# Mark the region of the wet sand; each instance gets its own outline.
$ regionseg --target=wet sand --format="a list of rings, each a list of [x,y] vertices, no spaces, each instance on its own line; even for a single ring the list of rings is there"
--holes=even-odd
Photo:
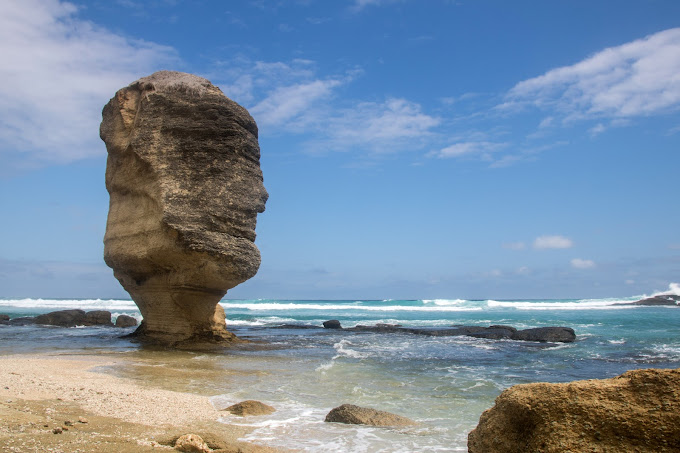
[[[185,391],[181,376],[187,376],[172,367],[155,366],[151,360],[128,356],[69,354],[60,355],[32,354],[0,356],[0,450],[10,452],[128,452],[173,451],[174,439],[187,433],[200,434],[213,450],[225,452],[267,452],[282,451],[237,441],[249,431],[243,427],[224,424],[217,421],[224,413],[213,406],[208,395]],[[128,377],[129,370],[136,370],[137,379]],[[152,369],[146,379],[139,371]]]

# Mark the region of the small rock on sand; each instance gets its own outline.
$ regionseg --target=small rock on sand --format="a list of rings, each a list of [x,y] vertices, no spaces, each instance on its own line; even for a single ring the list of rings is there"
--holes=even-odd
[[[247,400],[228,407],[223,410],[230,412],[235,415],[246,416],[269,415],[277,410],[273,407],[258,401],[252,400]]]
[[[178,438],[175,444],[175,449],[182,452],[193,453],[207,453],[211,451],[211,450],[201,437],[195,434],[187,434]]]

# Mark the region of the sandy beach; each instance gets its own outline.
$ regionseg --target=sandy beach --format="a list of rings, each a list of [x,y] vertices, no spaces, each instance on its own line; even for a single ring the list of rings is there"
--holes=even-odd
[[[118,376],[112,371],[135,366],[134,359],[108,356],[31,354],[0,356],[0,450],[10,452],[126,452],[172,451],[175,438],[188,433],[199,434],[215,451],[234,452],[273,452],[278,450],[237,441],[247,433],[247,428],[219,423],[218,419],[225,414],[214,407],[207,395],[170,390],[129,378]],[[155,371],[155,382],[163,381],[168,385],[172,385],[174,371]]]

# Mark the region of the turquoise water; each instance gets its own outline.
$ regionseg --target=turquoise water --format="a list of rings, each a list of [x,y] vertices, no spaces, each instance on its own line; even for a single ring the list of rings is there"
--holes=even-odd
[[[223,355],[195,354],[189,358],[207,366],[247,372],[233,374],[218,383],[199,384],[215,389],[213,403],[220,408],[245,399],[256,399],[277,407],[277,413],[252,419],[225,416],[224,422],[247,424],[256,428],[247,438],[271,444],[321,452],[336,451],[373,452],[466,451],[466,436],[501,391],[514,384],[542,381],[553,382],[612,377],[634,368],[680,368],[680,308],[621,306],[640,297],[626,299],[478,301],[459,300],[303,301],[262,300],[224,300],[228,327],[239,336],[255,340],[257,347],[235,350]],[[522,328],[549,326],[570,326],[576,331],[578,341],[568,344],[537,343],[460,337],[431,337],[403,334],[386,334],[334,331],[321,328],[323,320],[338,319],[346,328],[361,324],[389,323],[425,327],[504,324]],[[0,326],[0,351],[6,353],[35,350],[108,349],[133,352],[138,346],[120,338],[120,330],[101,328],[78,328],[16,327]],[[421,423],[415,428],[396,430],[327,424],[322,421],[327,411],[344,402],[400,413]],[[14,316],[31,315],[64,308],[107,309],[115,314],[140,315],[131,301],[91,300],[0,300],[0,312]],[[315,329],[279,328],[289,324],[312,325]]]

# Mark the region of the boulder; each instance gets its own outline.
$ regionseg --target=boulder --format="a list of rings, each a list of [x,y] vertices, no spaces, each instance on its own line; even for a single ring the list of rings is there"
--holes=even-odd
[[[9,315],[4,314],[0,314],[0,323],[5,323],[9,321],[10,319]]]
[[[273,407],[258,401],[252,400],[247,400],[242,402],[235,404],[224,409],[226,411],[231,413],[235,415],[244,416],[252,416],[267,415],[272,413],[277,410]]]
[[[389,427],[403,427],[417,424],[408,418],[387,412],[358,406],[349,404],[344,404],[331,410],[325,418],[325,422],[333,422],[349,424],[359,424],[372,426]]]
[[[226,342],[237,338],[226,329],[224,310],[218,303],[228,290],[254,276],[260,266],[260,254],[254,243],[257,214],[263,212],[268,197],[259,164],[260,154],[257,125],[246,110],[231,100],[207,80],[193,75],[171,71],[160,71],[137,81],[118,91],[103,109],[100,135],[107,148],[106,188],[111,196],[104,243],[104,260],[140,310],[144,319],[135,333],[139,340],[170,345]]]
[[[56,311],[36,316],[33,320],[34,323],[45,325],[49,325],[65,327],[86,326],[95,326],[97,325],[112,326],[111,319],[111,313],[107,311],[93,311],[87,312],[77,309],[65,310]]]
[[[574,330],[566,327],[542,327],[540,328],[535,328],[520,330],[513,333],[510,339],[525,341],[548,342],[574,342],[576,338]]]
[[[10,325],[17,326],[21,326],[35,324],[36,322],[36,318],[34,317],[20,317],[16,318],[11,318],[7,323]]]
[[[193,434],[187,434],[178,438],[175,443],[175,449],[182,452],[191,453],[207,453],[211,451],[209,447],[199,435]]]
[[[85,325],[90,326],[100,325],[107,326],[113,326],[113,323],[111,321],[111,312],[102,310],[98,310],[96,311],[90,311],[85,314]]]
[[[119,315],[116,319],[115,326],[119,328],[124,328],[137,326],[138,322],[137,321],[134,317],[126,315]]]
[[[323,327],[327,329],[340,329],[342,328],[341,324],[339,320],[328,320],[323,322]]]
[[[612,379],[579,381],[562,384],[541,383],[517,385],[506,390],[497,398],[494,406],[482,414],[478,426],[468,435],[468,448],[470,453],[579,452],[637,452],[642,453],[675,452],[680,450],[680,369],[670,370],[648,369],[631,371]]]

